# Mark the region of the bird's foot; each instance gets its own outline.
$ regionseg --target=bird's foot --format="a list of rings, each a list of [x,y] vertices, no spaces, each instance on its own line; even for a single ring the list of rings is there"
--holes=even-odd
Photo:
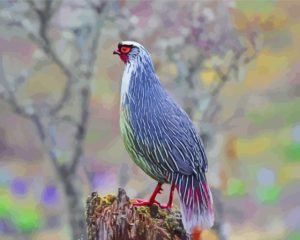
[[[168,203],[169,204],[164,204],[157,202],[159,201],[153,200],[155,201],[141,199],[135,198],[136,199],[132,199],[131,202],[133,206],[152,206],[154,204],[158,205],[160,208],[164,209],[168,209],[172,208],[172,204]]]
[[[132,199],[131,202],[133,206],[152,206],[155,202],[156,204],[158,203],[155,199],[154,201],[136,198],[134,199]]]
[[[166,203],[168,204],[163,204],[159,203],[159,207],[162,209],[171,209],[172,208],[172,204]]]
[[[173,193],[174,187],[172,188],[170,198],[168,202],[168,204],[162,204],[158,202],[155,198],[156,198],[157,194],[161,194],[163,190],[162,187],[162,183],[160,182],[159,181],[156,187],[149,200],[147,200],[136,198],[131,200],[132,205],[135,206],[151,206],[154,204],[158,205],[160,208],[167,209],[171,208],[172,206]]]

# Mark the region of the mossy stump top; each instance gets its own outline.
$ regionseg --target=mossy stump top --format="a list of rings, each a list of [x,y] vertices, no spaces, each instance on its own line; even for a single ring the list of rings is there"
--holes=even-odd
[[[86,212],[86,221],[88,229],[88,240],[180,240],[186,240],[190,238],[184,229],[181,220],[181,215],[179,211],[175,210],[161,209],[156,205],[149,207],[136,207],[132,205],[124,189],[119,188],[117,196],[109,195],[101,197],[94,191],[87,199]]]

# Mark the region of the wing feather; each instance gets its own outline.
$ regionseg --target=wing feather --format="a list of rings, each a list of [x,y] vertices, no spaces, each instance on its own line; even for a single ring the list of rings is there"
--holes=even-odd
[[[160,109],[153,109],[147,114],[143,116],[143,121],[139,121],[141,126],[139,126],[140,130],[136,135],[135,140],[139,146],[138,149],[143,156],[153,164],[158,165],[169,172],[178,172],[182,174],[189,175],[200,172],[205,172],[207,169],[207,159],[202,142],[195,129],[191,121],[185,112],[176,105],[176,103],[166,98],[166,101],[156,105]]]

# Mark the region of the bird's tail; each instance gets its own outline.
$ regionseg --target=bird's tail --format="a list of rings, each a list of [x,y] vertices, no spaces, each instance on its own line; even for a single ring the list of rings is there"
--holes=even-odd
[[[211,192],[207,183],[204,173],[197,176],[193,175],[182,175],[176,176],[176,179],[173,179],[179,195],[180,200],[180,204],[182,215],[182,219],[184,227],[188,233],[191,233],[194,227],[199,226],[203,229],[211,228],[214,222],[213,205],[213,201]]]

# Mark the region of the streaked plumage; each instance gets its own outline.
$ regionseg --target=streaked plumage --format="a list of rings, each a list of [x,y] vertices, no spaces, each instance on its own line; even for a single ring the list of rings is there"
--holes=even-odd
[[[131,157],[138,166],[146,173],[154,179],[161,183],[166,183],[173,184],[178,191],[180,199],[184,226],[189,233],[193,227],[199,224],[204,228],[210,228],[213,224],[213,218],[212,199],[210,191],[206,181],[205,173],[207,170],[207,159],[205,154],[203,145],[191,121],[185,112],[179,107],[162,86],[154,70],[150,55],[143,46],[135,42],[127,42],[120,43],[118,53],[126,65],[122,79],[120,125],[125,146]],[[122,46],[127,46],[131,47],[130,52],[122,57],[119,51]]]

